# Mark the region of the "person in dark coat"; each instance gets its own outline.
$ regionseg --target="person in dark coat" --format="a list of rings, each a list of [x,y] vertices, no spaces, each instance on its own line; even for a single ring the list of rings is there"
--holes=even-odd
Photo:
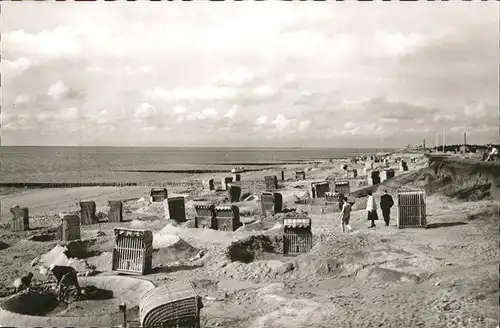
[[[390,211],[394,204],[393,198],[387,192],[387,190],[384,190],[384,195],[381,196],[380,205],[380,206],[386,226],[389,226],[390,218]]]
[[[73,286],[77,289],[78,295],[82,295],[82,291],[79,285],[78,281],[77,272],[73,267],[69,266],[58,266],[53,264],[49,267],[49,271],[53,274],[56,279],[56,282],[58,290],[58,298],[60,302],[64,299],[63,294],[67,294],[68,289]],[[40,271],[43,274],[47,274],[47,271],[43,266]]]

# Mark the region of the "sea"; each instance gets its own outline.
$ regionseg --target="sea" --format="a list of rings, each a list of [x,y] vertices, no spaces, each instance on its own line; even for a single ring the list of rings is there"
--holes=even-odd
[[[242,166],[246,167],[258,165],[291,163],[308,160],[342,158],[379,152],[391,151],[393,149],[372,149],[338,148],[327,149],[311,148],[160,148],[138,147],[53,147],[31,146],[0,146],[0,183],[17,182],[29,183],[42,182],[60,183],[65,182],[136,182],[175,181],[192,176],[193,172],[128,172],[132,170],[167,170],[216,169],[226,168],[229,170],[235,166]]]

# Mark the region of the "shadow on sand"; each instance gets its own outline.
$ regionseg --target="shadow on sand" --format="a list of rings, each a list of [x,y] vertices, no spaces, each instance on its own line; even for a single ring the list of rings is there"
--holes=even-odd
[[[191,270],[203,267],[203,265],[174,265],[170,266],[162,266],[156,267],[152,269],[152,274],[159,273],[171,273],[180,271],[184,271]]]
[[[27,230],[30,231],[38,231],[40,230],[47,229],[46,227],[31,227]]]
[[[468,224],[465,222],[443,222],[441,223],[437,223],[427,224],[427,229],[437,228],[450,227],[464,225]]]
[[[10,245],[1,241],[0,242],[0,250],[2,250],[10,247]]]

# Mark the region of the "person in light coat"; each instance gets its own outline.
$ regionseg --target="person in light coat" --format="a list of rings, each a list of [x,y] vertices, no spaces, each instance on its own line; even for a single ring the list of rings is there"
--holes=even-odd
[[[375,222],[377,219],[378,221],[377,208],[376,203],[374,199],[371,191],[370,191],[366,194],[368,194],[367,205],[366,207],[367,215],[368,220],[371,221],[371,226],[368,227],[370,228],[376,227]]]
[[[492,145],[488,145],[488,149],[489,153],[486,158],[485,161],[488,162],[493,159],[494,161],[494,159],[499,157],[499,152],[497,148]]]

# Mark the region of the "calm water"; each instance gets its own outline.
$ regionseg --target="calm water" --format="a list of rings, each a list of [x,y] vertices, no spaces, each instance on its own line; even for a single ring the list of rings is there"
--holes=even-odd
[[[228,148],[141,148],[125,147],[121,148],[105,147],[0,147],[1,162],[0,177],[0,182],[88,182],[93,181],[108,182],[170,180],[180,179],[192,175],[188,173],[142,173],[118,172],[114,170],[139,169],[170,169],[215,167],[214,164],[243,163],[249,167],[249,163],[262,163],[327,158],[336,158],[381,151],[381,149],[310,149]]]

